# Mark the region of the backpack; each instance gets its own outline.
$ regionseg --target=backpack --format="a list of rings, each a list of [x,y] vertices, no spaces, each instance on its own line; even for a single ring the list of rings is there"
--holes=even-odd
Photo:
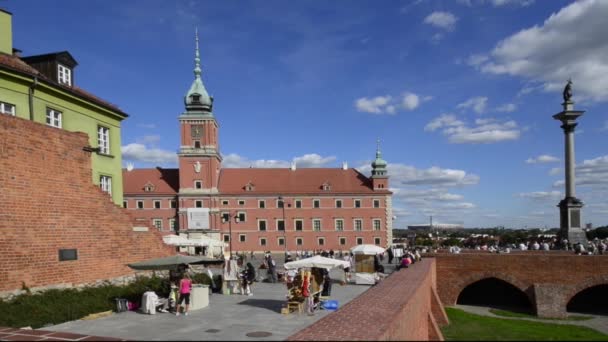
[[[125,312],[129,310],[128,304],[128,300],[124,298],[115,298],[116,304],[116,312]]]

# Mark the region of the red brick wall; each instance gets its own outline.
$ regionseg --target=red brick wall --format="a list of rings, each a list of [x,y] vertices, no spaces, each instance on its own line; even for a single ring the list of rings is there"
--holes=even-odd
[[[523,291],[535,305],[539,316],[552,317],[565,316],[567,303],[579,292],[589,287],[602,284],[608,284],[608,255],[584,256],[578,256],[572,252],[550,251],[525,251],[507,254],[479,253],[466,253],[458,254],[438,253],[434,255],[437,262],[437,287],[440,299],[444,305],[454,305],[463,289],[474,282],[487,278],[493,277],[508,282]]]
[[[133,274],[126,264],[150,258],[173,254],[173,249],[163,244],[158,231],[137,232],[133,231],[134,220],[126,211],[112,203],[109,196],[91,183],[91,154],[81,149],[88,144],[87,134],[69,132],[18,118],[0,115],[0,256],[0,291],[4,292],[22,288],[22,281],[29,287],[41,287],[59,284],[81,284]],[[78,260],[59,262],[58,249],[78,249]]]
[[[394,273],[333,313],[291,336],[288,340],[385,340],[420,340],[443,339],[441,332],[434,326],[430,326],[431,321],[437,321],[432,312],[432,302],[433,274],[435,270],[435,259],[426,259],[403,270]]]

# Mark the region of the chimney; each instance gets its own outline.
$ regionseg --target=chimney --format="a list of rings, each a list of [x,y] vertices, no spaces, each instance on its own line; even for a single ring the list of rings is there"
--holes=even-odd
[[[294,171],[296,170],[296,163],[297,162],[293,161],[291,163],[291,170]]]
[[[348,168],[347,162],[343,162],[342,167],[343,170],[347,170]]]
[[[132,163],[128,163],[127,166],[127,168],[126,168],[128,172],[131,172],[134,168],[134,164]]]
[[[9,55],[13,55],[12,19],[12,15],[10,12],[0,9],[0,53],[4,53]]]

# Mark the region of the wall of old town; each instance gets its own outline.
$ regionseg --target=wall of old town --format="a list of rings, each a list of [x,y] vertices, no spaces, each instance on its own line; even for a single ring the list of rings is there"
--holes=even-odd
[[[576,255],[572,252],[558,251],[522,251],[505,254],[499,254],[486,252],[482,253],[477,252],[456,254],[438,253],[433,255],[437,262],[437,289],[442,303],[447,306],[456,304],[459,294],[468,286],[478,281],[489,278],[495,278],[506,282],[523,291],[535,308],[539,317],[566,317],[566,308],[569,301],[580,292],[594,286],[608,284],[608,255]]]
[[[91,183],[91,154],[82,149],[90,143],[85,133],[74,133],[15,117],[0,114],[0,254],[0,295],[6,295],[25,286],[33,289],[54,286],[71,286],[133,275],[133,271],[125,265],[138,261],[173,254],[173,249],[163,244],[159,232],[149,227],[135,222],[126,211],[112,202],[110,196]],[[77,260],[59,261],[59,250],[77,249]]]
[[[338,310],[288,338],[293,341],[312,340],[316,341],[341,340],[347,341],[358,340],[372,341],[383,340],[443,340],[443,335],[438,327],[450,323],[436,292],[436,263],[434,259],[429,258],[394,273],[342,307]]]

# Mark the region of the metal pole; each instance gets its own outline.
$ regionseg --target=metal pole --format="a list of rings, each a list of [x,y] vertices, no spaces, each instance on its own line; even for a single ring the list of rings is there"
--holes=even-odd
[[[233,218],[232,214],[229,213],[228,217],[229,219],[229,245],[230,259],[232,259],[232,241],[231,226],[232,218]]]

